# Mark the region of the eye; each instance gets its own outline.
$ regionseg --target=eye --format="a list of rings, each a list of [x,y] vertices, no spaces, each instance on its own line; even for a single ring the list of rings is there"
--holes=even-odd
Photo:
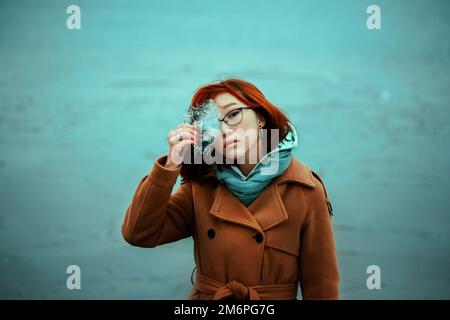
[[[230,119],[238,115],[239,111],[240,110],[236,110],[231,112],[230,112],[227,118]]]

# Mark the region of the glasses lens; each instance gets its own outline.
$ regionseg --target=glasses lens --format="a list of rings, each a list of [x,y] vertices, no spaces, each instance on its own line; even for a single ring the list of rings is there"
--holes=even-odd
[[[241,109],[237,109],[232,111],[227,114],[224,120],[225,120],[228,125],[237,125],[242,119],[242,111]]]

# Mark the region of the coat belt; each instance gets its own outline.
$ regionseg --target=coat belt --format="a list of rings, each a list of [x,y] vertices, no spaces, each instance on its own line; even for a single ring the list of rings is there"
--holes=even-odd
[[[228,283],[223,283],[202,274],[197,270],[196,273],[196,281],[194,287],[201,292],[208,294],[213,295],[212,300],[222,300],[226,298],[234,298],[238,300],[296,300],[298,284],[296,283],[280,284],[247,286],[236,280],[229,281]]]

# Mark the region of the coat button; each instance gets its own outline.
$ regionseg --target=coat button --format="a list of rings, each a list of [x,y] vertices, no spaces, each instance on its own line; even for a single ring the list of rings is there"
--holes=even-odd
[[[263,241],[263,236],[259,231],[254,237],[257,242],[260,243]]]
[[[212,238],[210,239],[214,238],[215,234],[215,230],[213,229],[209,229],[207,233],[209,238]]]

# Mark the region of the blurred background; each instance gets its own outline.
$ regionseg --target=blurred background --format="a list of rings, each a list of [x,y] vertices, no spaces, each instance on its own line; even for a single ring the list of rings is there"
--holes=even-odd
[[[186,299],[191,288],[190,277],[194,264],[192,238],[151,249],[130,247],[121,237],[120,229],[126,209],[141,178],[149,172],[156,158],[167,152],[166,134],[180,122],[194,92],[202,84],[231,76],[240,77],[255,84],[271,101],[287,113],[300,134],[295,156],[322,176],[332,201],[335,215],[333,219],[341,277],[341,299],[450,299],[450,156],[449,151],[450,121],[450,1],[378,1],[353,0],[331,1],[260,1],[256,0],[200,1],[161,0],[157,1],[25,1],[1,0],[0,7],[0,299]],[[81,30],[70,30],[66,28],[67,6],[77,4],[81,10]],[[66,268],[73,263],[81,268],[81,290],[68,290]],[[366,8],[372,4],[381,7],[381,30],[368,30]],[[381,269],[381,290],[369,290],[366,285],[368,265],[378,265]]]

